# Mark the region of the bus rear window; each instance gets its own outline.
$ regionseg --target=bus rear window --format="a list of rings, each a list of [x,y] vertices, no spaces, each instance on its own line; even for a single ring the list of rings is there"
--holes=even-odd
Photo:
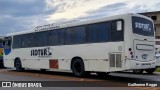
[[[132,23],[133,33],[136,34],[142,35],[145,36],[154,36],[154,32],[153,25],[152,21],[148,20],[144,18],[138,17],[133,16],[132,19]]]

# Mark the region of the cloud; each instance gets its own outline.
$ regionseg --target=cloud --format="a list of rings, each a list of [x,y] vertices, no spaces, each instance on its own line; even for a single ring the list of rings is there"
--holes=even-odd
[[[17,17],[9,16],[5,16],[2,18],[0,18],[0,32],[1,30],[0,37],[2,34],[2,36],[7,34],[10,33],[18,32],[28,30],[33,30],[34,28],[35,27],[41,25],[48,24],[49,22],[45,20],[46,16],[42,15],[36,15],[38,16],[23,17]]]
[[[132,1],[129,1],[128,4],[128,11],[132,12],[137,13],[145,12],[156,11],[160,10],[158,7],[159,7],[158,4],[159,2],[160,4],[160,1],[156,0],[136,0]]]
[[[152,5],[150,8],[150,11],[160,11],[159,5],[160,7],[160,1],[159,3],[153,4]]]
[[[51,7],[50,8],[53,6],[59,6],[59,7],[56,13],[52,13],[50,16],[50,18],[48,18],[48,20],[53,19],[59,19],[63,17],[63,18],[70,19],[78,18],[83,17],[88,15],[89,14],[85,12],[87,12],[92,11],[107,5],[114,4],[116,2],[129,1],[127,0],[120,0],[122,1],[116,0],[111,0],[113,1],[109,0],[46,0],[50,2],[46,3],[49,4],[47,5]]]
[[[19,31],[30,30],[34,28],[36,26],[42,25],[50,23],[58,23],[66,21],[74,20],[76,19],[77,20],[97,18],[114,15],[116,14],[129,13],[138,13],[148,11],[156,11],[160,10],[159,8],[160,4],[160,1],[156,0],[0,0],[0,28],[1,32],[0,35],[5,35],[8,33]]]
[[[53,8],[48,10],[47,8],[46,10],[46,5],[45,0],[41,0],[41,3],[40,0],[0,0],[0,28],[1,32],[0,35],[5,35],[9,33],[14,32],[20,31],[27,30],[31,29],[38,25],[41,25],[49,22],[46,22],[45,18],[47,18],[47,16],[57,10]]]
[[[46,7],[45,0],[1,0],[0,3],[0,11],[1,9],[0,15],[11,15],[17,17],[25,16],[29,16],[43,14],[50,14],[52,12],[53,14],[54,10],[55,9],[50,10],[46,10],[45,7]]]
[[[121,3],[110,4],[112,5],[107,5],[92,11],[86,12],[92,14],[98,13],[102,13],[113,12],[121,9],[126,7],[128,5],[124,2],[119,2]]]
[[[86,14],[88,15],[81,17],[76,18],[80,20],[85,19],[99,18],[102,17],[111,16],[119,14],[130,13],[137,13],[146,12],[153,11],[157,11],[159,10],[158,5],[159,7],[160,3],[156,3],[159,2],[154,0],[151,2],[150,1],[146,3],[146,0],[138,1],[140,0],[135,0],[133,1],[129,1],[114,3],[108,5],[108,4],[99,8],[97,8],[97,9],[86,12],[87,13],[89,14]]]
[[[0,19],[0,25],[1,33],[0,34],[3,35],[13,32],[26,30],[29,26],[30,28],[29,23],[32,23],[31,20],[27,20],[28,18],[27,19],[21,18],[10,17],[6,16],[6,17]]]
[[[116,14],[119,13],[117,14],[121,14],[126,7],[127,7],[127,3],[125,2],[118,2],[120,3],[109,4],[111,5],[106,5],[94,10],[86,12],[87,14],[88,12],[88,16],[82,17],[82,19],[89,18],[104,17]]]

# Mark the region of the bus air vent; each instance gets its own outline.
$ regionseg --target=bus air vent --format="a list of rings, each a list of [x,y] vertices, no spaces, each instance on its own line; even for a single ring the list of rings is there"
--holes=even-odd
[[[114,67],[121,68],[122,66],[121,54],[109,54],[110,66],[110,67]]]

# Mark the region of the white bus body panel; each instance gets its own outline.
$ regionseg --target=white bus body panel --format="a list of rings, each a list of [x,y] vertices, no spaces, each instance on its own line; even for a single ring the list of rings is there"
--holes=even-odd
[[[123,63],[122,68],[114,68],[110,69],[109,64],[109,59],[108,61],[109,55],[109,53],[118,53],[122,54],[122,49],[123,51],[124,46],[123,42],[109,42],[105,43],[101,43],[87,44],[71,45],[57,46],[53,46],[51,47],[52,57],[46,58],[38,58],[38,56],[31,56],[31,50],[38,49],[46,48],[47,47],[35,48],[30,48],[16,49],[12,50],[12,53],[6,57],[20,58],[22,63],[22,66],[26,68],[39,69],[50,69],[49,64],[49,60],[55,59],[58,60],[59,68],[57,69],[64,70],[71,70],[71,59],[74,57],[80,57],[83,59],[85,66],[85,70],[88,71],[104,71],[102,72],[111,71],[115,71],[124,70],[124,65]],[[4,63],[6,67],[14,67],[14,60],[12,59],[8,60],[7,59]],[[15,53],[19,53],[15,55],[14,55]],[[121,61],[124,62],[124,59]],[[28,58],[29,57],[31,58]]]

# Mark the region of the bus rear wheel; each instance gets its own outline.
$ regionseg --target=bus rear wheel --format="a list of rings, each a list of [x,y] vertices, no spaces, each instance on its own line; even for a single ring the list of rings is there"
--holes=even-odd
[[[85,72],[84,63],[82,59],[78,59],[74,60],[71,66],[72,71],[75,76],[80,77],[85,75]]]
[[[20,71],[24,70],[22,67],[21,61],[22,60],[18,59],[15,61],[15,65],[16,71]]]
[[[134,72],[132,73],[139,74],[143,73],[143,69],[137,69],[132,71]]]
[[[145,71],[149,74],[153,74],[153,73],[155,70],[155,68],[151,68],[153,69],[146,69]]]

